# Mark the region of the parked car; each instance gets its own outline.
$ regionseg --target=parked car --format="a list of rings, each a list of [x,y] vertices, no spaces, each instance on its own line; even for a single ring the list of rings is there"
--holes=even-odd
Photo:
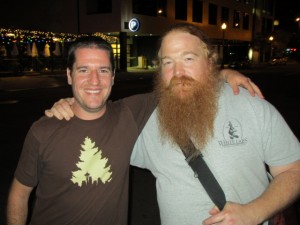
[[[270,65],[286,65],[288,57],[287,59],[287,57],[277,56],[272,58],[271,58],[269,62]]]
[[[234,69],[245,69],[250,67],[252,63],[252,61],[247,58],[240,58],[233,60],[229,62],[228,67]]]

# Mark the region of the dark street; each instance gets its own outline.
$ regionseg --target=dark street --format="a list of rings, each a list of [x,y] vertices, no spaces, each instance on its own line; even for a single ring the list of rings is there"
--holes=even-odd
[[[71,96],[71,92],[64,75],[31,75],[15,77],[0,77],[0,108],[1,116],[0,120],[1,128],[1,162],[0,177],[1,181],[0,198],[0,224],[5,224],[5,210],[6,200],[10,182],[11,182],[25,136],[31,124],[41,116],[43,115],[44,110],[52,106],[54,102],[61,98]],[[240,71],[252,79],[262,90],[266,99],[274,105],[279,110],[298,138],[300,138],[300,91],[299,87],[300,79],[300,64],[293,62],[283,66],[257,66],[250,69]],[[130,220],[129,225],[160,225],[155,190],[155,180],[149,172],[134,168],[132,168],[131,185]],[[129,95],[146,92],[152,90],[152,79],[153,73],[149,72],[129,73],[117,73],[116,82],[110,99],[115,100]],[[295,225],[300,223],[296,220],[300,214],[299,210],[300,206],[299,201],[285,213],[289,218],[287,225]]]

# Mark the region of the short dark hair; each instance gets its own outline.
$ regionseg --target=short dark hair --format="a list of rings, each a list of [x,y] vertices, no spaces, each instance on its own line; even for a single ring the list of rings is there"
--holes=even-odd
[[[115,70],[115,65],[113,53],[113,50],[111,46],[108,42],[101,38],[96,36],[83,36],[78,38],[77,38],[73,44],[71,46],[68,53],[67,66],[67,68],[71,70],[72,71],[73,64],[74,64],[76,60],[75,53],[77,49],[82,48],[92,48],[101,49],[106,51],[109,53],[110,61],[113,73]]]

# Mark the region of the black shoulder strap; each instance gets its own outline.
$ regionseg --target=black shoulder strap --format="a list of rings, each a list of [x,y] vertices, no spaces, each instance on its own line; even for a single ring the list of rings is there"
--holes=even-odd
[[[203,186],[209,196],[214,203],[219,209],[219,210],[223,210],[224,207],[226,203],[226,200],[225,195],[217,180],[216,179],[207,165],[201,153],[198,156],[192,157],[185,155],[187,154],[185,153],[190,151],[185,151],[181,148],[186,158],[187,163],[188,163]],[[194,144],[190,141],[190,147],[188,148],[195,148]]]

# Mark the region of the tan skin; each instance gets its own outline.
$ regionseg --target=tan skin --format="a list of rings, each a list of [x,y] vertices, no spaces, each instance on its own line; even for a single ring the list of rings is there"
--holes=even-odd
[[[283,209],[295,200],[300,193],[300,162],[299,160],[287,165],[281,166],[271,167],[270,171],[274,179],[264,193],[258,198],[247,204],[243,205],[236,203],[228,202],[221,213],[216,207],[209,211],[211,216],[203,221],[199,221],[199,224],[209,225],[216,224],[225,225],[229,224],[246,225],[256,225],[269,218],[277,212]],[[199,74],[205,76],[201,71],[208,67],[206,59],[201,49],[195,46],[200,46],[199,40],[194,36],[187,33],[177,32],[171,32],[166,38],[161,47],[162,71],[163,80],[168,84],[172,77],[184,75],[189,76],[201,82],[205,82],[205,77],[200,77]],[[238,94],[238,84],[247,87],[252,96],[254,92],[263,98],[261,93],[255,84],[254,84],[247,78],[237,72],[229,70],[223,70],[222,75],[232,86],[235,94]],[[73,113],[70,107],[72,103],[72,98],[67,101],[63,100],[54,105],[51,112],[47,111],[47,115],[53,115],[68,119],[72,117]],[[178,85],[178,94],[182,94],[186,91],[186,87]]]
[[[287,165],[270,167],[270,171],[274,179],[262,195],[247,204],[240,204],[231,202],[227,202],[224,210],[220,212],[217,208],[213,208],[209,212],[211,216],[203,221],[199,221],[199,224],[210,225],[214,224],[223,225],[256,225],[266,220],[292,203],[300,194],[300,160]],[[177,31],[169,33],[165,38],[161,46],[162,72],[163,79],[167,84],[173,76],[179,76],[183,75],[192,77],[196,80],[205,82],[205,77],[199,77],[199,74],[202,75],[201,68],[206,68],[207,64],[206,60],[201,49],[196,47],[201,45],[200,40],[190,34]],[[258,87],[250,81],[251,80],[235,71],[229,70],[222,70],[221,72],[224,78],[232,87],[235,94],[238,94],[238,84],[248,89],[252,96],[255,92],[261,99],[263,97]],[[73,99],[62,100],[54,105],[51,110],[46,111],[46,115],[61,118],[70,119],[73,115],[70,105],[73,103]],[[186,87],[178,85],[178,94],[183,94],[187,91]]]
[[[82,119],[87,120],[91,120],[96,119],[100,117],[105,113],[107,100],[111,92],[114,80],[114,75],[110,64],[109,57],[109,53],[105,50],[93,48],[81,48],[76,51],[76,62],[74,63],[72,71],[67,70],[68,84],[72,86],[74,96],[76,100],[72,106],[74,112],[76,116]]]
[[[264,97],[261,91],[258,86],[254,83],[247,77],[237,71],[229,69],[224,69],[220,71],[224,81],[228,82],[231,86],[235,95],[239,94],[239,86],[243,87],[248,90],[251,96],[255,96],[256,95],[261,98],[265,98]],[[59,119],[62,120],[62,119],[69,120],[74,116],[74,114],[71,107],[70,107],[74,102],[74,98],[64,98],[66,99],[62,99],[55,103],[51,109],[45,110],[45,115],[49,117],[53,117],[54,116]]]
[[[109,57],[109,53],[105,50],[93,48],[80,48],[76,50],[76,61],[73,66],[72,71],[68,69],[67,72],[68,84],[72,85],[75,101],[72,107],[74,114],[79,118],[86,120],[91,120],[99,118],[106,112],[106,103],[111,91],[114,81],[114,73],[112,70]],[[12,183],[8,199],[7,214],[7,225],[25,225],[28,212],[28,200],[33,188],[21,184],[18,180],[14,179]]]

